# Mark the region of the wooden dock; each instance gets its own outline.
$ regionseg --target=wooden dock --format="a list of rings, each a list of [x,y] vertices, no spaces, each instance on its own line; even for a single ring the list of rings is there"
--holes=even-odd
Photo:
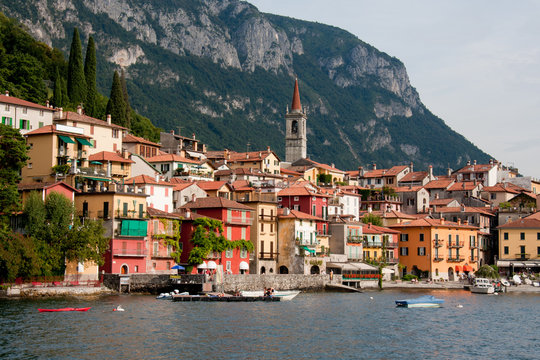
[[[252,302],[257,301],[272,302],[281,301],[281,297],[266,297],[232,296],[210,296],[202,295],[204,296],[192,295],[173,295],[172,301],[189,302],[199,302],[197,301],[206,302]]]

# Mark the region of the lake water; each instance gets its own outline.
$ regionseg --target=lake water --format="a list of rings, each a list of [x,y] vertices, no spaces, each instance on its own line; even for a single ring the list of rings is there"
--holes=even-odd
[[[188,302],[176,303],[166,300],[156,300],[153,296],[125,295],[75,299],[0,300],[0,358],[13,359],[274,359],[499,359],[540,359],[540,295],[530,294],[479,295],[460,290],[438,291],[408,291],[386,290],[382,292],[349,293],[302,293],[290,302],[254,302],[242,303]],[[429,293],[445,300],[444,308],[411,309],[396,308],[393,300],[418,296]],[[89,312],[39,313],[37,308],[83,307],[92,306]],[[112,312],[119,303],[126,312]]]

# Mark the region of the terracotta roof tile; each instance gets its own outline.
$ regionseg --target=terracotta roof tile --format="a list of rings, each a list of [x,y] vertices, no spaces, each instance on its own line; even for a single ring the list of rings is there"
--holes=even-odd
[[[424,218],[423,218],[400,224],[390,225],[389,227],[394,228],[398,228],[421,227],[446,227],[453,228],[474,229],[478,229],[478,227],[469,225],[461,224],[445,220],[438,219]]]
[[[145,160],[151,163],[160,162],[178,162],[194,164],[199,164],[203,162],[194,160],[188,159],[184,157],[174,154],[165,153],[165,154],[156,155],[156,156],[148,158]]]
[[[287,215],[284,214],[284,209],[278,209],[278,217],[281,218],[293,218],[305,220],[324,221],[326,221],[324,219],[317,217],[307,213],[302,212],[295,210],[289,210],[289,214]]]
[[[28,101],[15,97],[11,96],[7,96],[3,94],[4,95],[0,95],[0,103],[3,103],[15,105],[32,108],[43,110],[45,110],[53,112],[55,110],[52,108],[48,108],[45,106]]]
[[[121,126],[113,123],[109,124],[108,122],[88,116],[83,114],[79,114],[76,112],[64,111],[61,118],[55,118],[56,121],[69,120],[77,122],[81,122],[91,124],[97,125],[105,127],[115,128],[123,130],[127,130],[127,128]]]
[[[439,179],[430,181],[430,182],[423,187],[429,190],[430,189],[445,189],[447,188],[454,183],[455,180],[454,180],[450,178],[445,178],[447,179]]]
[[[422,180],[428,176],[428,173],[424,171],[419,171],[421,172],[411,172],[407,174],[402,178],[398,181],[401,182],[417,182]]]
[[[109,161],[114,162],[129,163],[133,163],[135,162],[129,159],[126,159],[114,152],[103,151],[98,153],[90,155],[89,157],[89,161]]]
[[[198,198],[194,201],[188,203],[181,207],[183,209],[197,209],[220,208],[228,208],[244,210],[255,211],[253,209],[247,206],[232,200],[227,199],[220,197],[207,197],[203,198]]]
[[[139,175],[125,180],[125,183],[144,184],[160,185],[167,186],[174,186],[174,184],[160,180],[161,181],[156,181],[155,178],[151,177],[147,175]]]
[[[490,170],[494,167],[498,165],[495,164],[479,164],[475,165],[467,165],[457,171],[457,173],[469,173],[486,172]]]
[[[464,182],[459,182],[455,183],[446,190],[451,191],[469,191],[475,189],[478,185],[479,187],[480,183],[476,183],[472,181],[468,181]]]
[[[218,190],[225,186],[229,188],[229,190],[231,190],[230,186],[227,182],[223,181],[199,181],[195,183],[202,189],[205,190],[213,191],[211,190]]]
[[[122,142],[125,143],[138,143],[155,146],[156,147],[161,147],[161,145],[150,141],[145,139],[144,138],[135,136],[131,134],[127,134],[127,135],[123,137]]]

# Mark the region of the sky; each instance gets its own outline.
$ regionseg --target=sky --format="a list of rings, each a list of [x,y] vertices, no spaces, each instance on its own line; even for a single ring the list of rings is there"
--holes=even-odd
[[[540,19],[540,1],[460,0],[444,1],[420,0],[248,0],[261,11],[335,26],[351,32],[360,39],[404,63],[412,86],[416,88],[424,105],[453,129],[503,164],[517,167],[524,176],[540,177]]]

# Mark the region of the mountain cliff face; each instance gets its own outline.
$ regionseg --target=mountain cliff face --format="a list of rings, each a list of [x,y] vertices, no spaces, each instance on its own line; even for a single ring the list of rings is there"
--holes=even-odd
[[[294,77],[299,78],[302,103],[308,109],[308,153],[315,159],[348,169],[374,162],[380,167],[413,161],[418,169],[431,164],[438,170],[451,166],[456,167],[471,159],[486,161],[489,157],[427,110],[409,81],[404,65],[398,60],[383,53],[343,30],[333,27],[262,13],[249,3],[236,0],[0,0],[0,10],[22,22],[36,38],[68,52],[73,27],[78,27],[86,40],[90,33],[95,37],[98,54],[98,85],[102,93],[108,94],[113,70],[122,67],[126,73],[132,106],[159,126],[168,130],[181,128],[182,134],[189,135],[193,132],[213,149],[228,147],[236,150],[263,149],[268,145],[284,155],[284,113],[291,100]]]

